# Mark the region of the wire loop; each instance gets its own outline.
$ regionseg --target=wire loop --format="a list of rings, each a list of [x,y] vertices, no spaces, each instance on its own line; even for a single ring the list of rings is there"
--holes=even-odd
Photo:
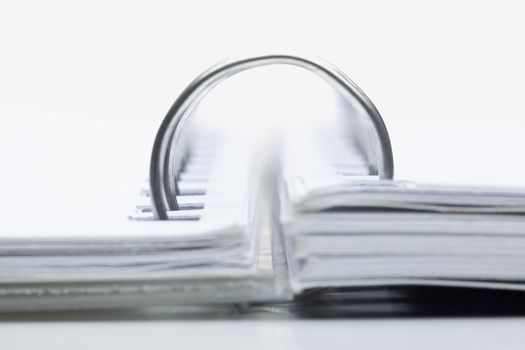
[[[153,211],[157,219],[164,220],[168,219],[167,211],[179,209],[176,198],[177,190],[177,181],[176,166],[174,159],[174,151],[177,147],[186,120],[190,117],[191,113],[205,95],[222,81],[242,71],[262,66],[279,64],[292,65],[304,68],[312,72],[327,82],[334,88],[353,106],[362,112],[363,122],[368,129],[372,139],[373,167],[381,179],[392,179],[394,170],[393,163],[393,157],[390,140],[386,127],[380,114],[371,101],[358,86],[336,67],[316,57],[303,57],[292,55],[263,55],[222,63],[212,67],[205,71],[189,84],[172,105],[162,122],[156,136],[151,157],[150,168],[150,186]]]

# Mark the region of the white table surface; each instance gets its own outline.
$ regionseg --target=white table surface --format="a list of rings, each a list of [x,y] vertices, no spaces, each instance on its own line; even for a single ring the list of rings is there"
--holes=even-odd
[[[0,323],[1,349],[117,349],[211,349],[215,348],[240,349],[348,349],[353,348],[392,349],[523,349],[525,342],[525,318],[408,318],[315,320],[272,318],[243,318],[177,319],[168,315],[160,317],[115,317],[106,313],[106,317],[84,320],[82,314],[75,317],[30,316],[26,317],[16,316],[16,320]]]

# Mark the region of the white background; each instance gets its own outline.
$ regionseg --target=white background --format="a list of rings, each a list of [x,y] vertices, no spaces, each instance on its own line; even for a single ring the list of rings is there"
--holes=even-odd
[[[49,189],[53,179],[72,192],[79,181],[103,181],[107,175],[117,188],[126,173],[119,169],[144,169],[156,126],[178,93],[201,71],[224,57],[255,52],[299,51],[316,54],[338,65],[369,95],[383,115],[391,133],[400,178],[410,177],[422,169],[432,182],[453,173],[459,182],[501,182],[509,185],[525,181],[522,151],[525,145],[525,105],[523,101],[525,75],[524,8],[520,1],[296,1],[258,1],[215,1],[86,1],[0,1],[0,144],[7,198],[1,208],[8,218],[20,218],[15,212],[36,206],[33,201],[54,199],[58,209],[65,205],[61,194]],[[464,344],[484,348],[522,346],[523,320],[457,320],[290,322],[279,323],[251,321],[243,323],[227,321],[193,322],[174,321],[101,324],[90,322],[61,323],[29,322],[0,324],[1,346],[11,350],[22,344],[43,348],[53,345],[62,348],[77,348],[75,341],[93,348],[109,342],[134,346],[189,344],[196,336],[200,345],[217,345],[219,340],[234,345],[235,335],[241,336],[240,345],[255,340],[269,345],[280,344],[283,348],[317,346],[326,342],[344,348],[356,345],[437,347]],[[241,98],[252,101],[261,91],[245,91]],[[40,199],[31,198],[37,188]],[[81,199],[92,203],[96,198]]]
[[[391,133],[399,177],[438,181],[455,169],[457,182],[501,182],[503,171],[510,184],[524,184],[525,170],[519,167],[522,134],[524,129],[525,107],[522,101],[525,62],[523,8],[519,1],[394,1],[267,1],[261,2],[209,1],[165,2],[105,1],[75,2],[3,1],[0,6],[0,116],[4,131],[14,124],[32,130],[46,123],[55,138],[74,133],[74,127],[89,128],[81,123],[93,122],[95,129],[101,125],[115,126],[124,134],[134,126],[142,129],[137,141],[149,146],[161,118],[177,95],[195,76],[210,65],[226,57],[255,53],[288,52],[304,52],[318,55],[340,67],[370,96],[382,114]],[[246,89],[238,100],[231,99],[227,106],[245,98],[263,95],[260,90]],[[439,148],[448,143],[459,144],[452,152]],[[485,164],[501,171],[485,174]],[[466,131],[473,140],[463,140]],[[146,148],[142,146],[131,150],[138,152]]]

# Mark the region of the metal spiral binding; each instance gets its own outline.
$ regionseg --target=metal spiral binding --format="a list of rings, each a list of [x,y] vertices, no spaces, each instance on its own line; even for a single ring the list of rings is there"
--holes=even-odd
[[[168,212],[180,209],[176,197],[178,190],[178,165],[176,161],[178,148],[185,124],[194,109],[205,95],[221,82],[230,77],[245,70],[268,65],[291,65],[301,67],[312,72],[327,82],[340,93],[343,98],[349,102],[352,107],[358,110],[364,130],[371,140],[372,147],[367,150],[370,166],[381,179],[392,179],[394,171],[392,150],[389,136],[381,115],[371,101],[360,88],[341,71],[333,65],[315,57],[307,57],[291,55],[263,55],[225,62],[214,66],[205,71],[189,84],[172,105],[162,122],[157,133],[152,152],[150,164],[150,191],[153,211],[156,219],[163,220],[168,220]]]

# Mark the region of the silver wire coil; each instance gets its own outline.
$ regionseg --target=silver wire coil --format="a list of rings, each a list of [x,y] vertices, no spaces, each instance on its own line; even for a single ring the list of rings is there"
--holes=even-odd
[[[168,220],[167,212],[178,209],[177,198],[177,176],[175,156],[175,150],[180,141],[184,125],[194,109],[205,95],[221,82],[236,74],[249,69],[263,66],[281,64],[302,67],[312,72],[324,80],[334,88],[354,107],[361,111],[362,121],[369,131],[373,147],[372,151],[375,162],[374,167],[381,179],[392,179],[394,171],[392,150],[389,136],[381,115],[371,101],[355,83],[336,67],[316,57],[306,57],[291,55],[263,55],[225,62],[214,66],[204,72],[191,82],[175,101],[164,118],[158,130],[153,147],[150,164],[150,193],[152,201],[152,206],[155,217],[160,220]]]

